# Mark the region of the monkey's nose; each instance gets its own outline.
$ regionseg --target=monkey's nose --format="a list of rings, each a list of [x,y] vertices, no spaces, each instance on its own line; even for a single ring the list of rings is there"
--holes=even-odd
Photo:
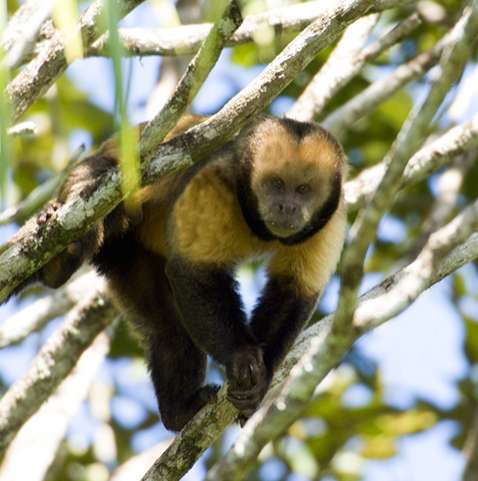
[[[294,203],[282,203],[278,205],[279,211],[279,212],[286,215],[295,215],[298,209],[296,204]]]

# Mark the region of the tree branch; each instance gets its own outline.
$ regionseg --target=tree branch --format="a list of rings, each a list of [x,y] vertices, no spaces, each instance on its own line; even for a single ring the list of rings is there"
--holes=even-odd
[[[175,125],[199,90],[219,57],[226,42],[242,23],[242,16],[238,0],[231,0],[221,17],[210,30],[200,49],[189,64],[172,95],[160,111],[145,127],[141,135],[141,150],[144,156],[153,150],[155,146],[160,144]]]
[[[62,38],[59,32],[55,33],[42,47],[41,52],[27,65],[21,71],[7,86],[6,90],[11,106],[13,120],[18,119],[21,114],[52,85],[55,80],[67,68],[67,62],[65,57]],[[101,20],[105,7],[105,0],[97,0],[81,15],[79,27],[84,40],[84,45],[89,45],[105,28]],[[124,16],[142,2],[142,0],[115,0],[119,19]]]
[[[324,13],[292,41],[259,76],[229,102],[216,114],[204,122],[172,140],[157,147],[143,173],[143,183],[147,184],[174,170],[188,166],[196,159],[221,146],[241,127],[262,109],[290,83],[321,50],[336,38],[345,27],[359,17],[383,4],[383,0],[344,0],[325,5]],[[38,226],[35,221],[28,222],[13,239],[0,249],[0,302],[10,294],[16,286],[64,248],[68,243],[82,235],[99,219],[103,217],[122,200],[118,171],[113,169],[105,175],[97,189],[86,199],[76,198],[61,207],[44,226]],[[402,3],[396,0],[395,4]]]
[[[472,120],[464,124],[453,127],[436,139],[428,143],[414,154],[408,162],[400,182],[400,188],[416,183],[424,179],[431,173],[444,165],[453,158],[462,153],[474,148],[478,147],[478,115],[475,115]],[[357,209],[364,206],[378,186],[383,177],[386,168],[385,163],[383,162],[364,170],[356,177],[345,184],[345,197],[348,209]]]
[[[464,449],[464,454],[466,458],[466,463],[464,471],[462,478],[462,481],[476,481],[478,478],[478,409],[475,407],[475,411],[472,425],[467,437]]]
[[[438,62],[444,49],[449,47],[453,40],[453,36],[449,33],[428,51],[418,55],[406,63],[398,67],[394,72],[380,80],[374,82],[362,92],[354,97],[350,100],[327,116],[322,123],[322,125],[340,139],[344,136],[345,132],[361,118],[373,111],[381,103],[388,99],[406,84],[423,76],[424,73]]]
[[[386,172],[366,208],[361,210],[351,230],[350,242],[346,247],[343,255],[341,271],[341,285],[338,305],[334,318],[334,330],[336,334],[348,332],[357,300],[357,293],[363,274],[365,256],[368,248],[375,238],[378,224],[383,215],[391,206],[399,189],[403,172],[410,157],[427,136],[434,116],[449,90],[451,85],[460,78],[471,52],[471,47],[478,32],[478,0],[473,0],[464,10],[463,14],[451,32],[454,41],[444,52],[440,61],[441,74],[433,81],[428,95],[424,102],[410,113],[385,159]]]
[[[64,437],[71,420],[86,397],[89,389],[109,349],[110,343],[110,335],[106,333],[101,333],[81,356],[72,372],[60,385],[56,391],[31,419],[24,424],[6,452],[0,468],[0,478],[4,481],[15,481],[22,479],[33,481],[43,481],[48,470],[53,461],[59,446]]]
[[[205,23],[196,25],[187,25],[169,28],[129,28],[119,29],[119,35],[126,54],[143,56],[152,55],[185,55],[192,54],[197,51],[211,29],[213,25]],[[234,46],[254,41],[254,34],[261,28],[271,28],[279,33],[288,32],[286,33],[300,32],[308,25],[319,16],[324,4],[319,1],[308,2],[270,10],[266,12],[247,16],[240,27],[226,42],[226,47]],[[106,50],[107,36],[103,35],[88,48],[87,55],[91,56],[107,54]]]
[[[53,5],[53,0],[29,0],[19,7],[8,23],[2,36],[0,47],[3,51],[5,55],[5,62],[8,67],[13,69],[21,65],[25,58],[33,52],[38,35],[41,27],[50,15]]]
[[[335,94],[358,74],[368,62],[377,56],[409,34],[419,26],[421,21],[417,14],[413,14],[369,46],[365,46],[370,33],[378,20],[378,15],[372,15],[359,20],[348,28],[334,50],[330,55],[325,63],[306,88],[286,116],[302,121],[311,121],[319,117]]]
[[[306,330],[299,338],[278,374],[278,381],[289,375],[279,396],[273,401],[262,406],[246,424],[232,448],[208,474],[207,481],[234,481],[242,479],[253,465],[263,447],[282,433],[302,412],[307,405],[318,383],[337,365],[356,339],[366,332],[376,327],[404,310],[425,290],[466,263],[478,257],[478,234],[471,235],[459,246],[457,242],[478,225],[478,201],[448,225],[434,233],[416,260],[397,273],[389,277],[362,297],[362,301],[356,309],[350,333],[333,333],[334,315],[328,316],[319,323]],[[443,256],[446,247],[449,253]]]
[[[76,304],[89,295],[91,291],[91,286],[96,286],[101,285],[101,280],[95,272],[90,271],[69,283],[65,286],[19,310],[0,325],[0,348],[19,343],[32,333],[41,329],[51,320],[56,317],[63,315],[68,311]]]
[[[96,336],[109,324],[116,315],[116,311],[112,305],[100,296],[92,298],[87,298],[72,311],[65,321],[61,329],[50,338],[40,351],[28,373],[14,384],[0,400],[0,454],[2,454],[22,425],[31,417],[71,371],[75,365],[79,356],[93,341]]]

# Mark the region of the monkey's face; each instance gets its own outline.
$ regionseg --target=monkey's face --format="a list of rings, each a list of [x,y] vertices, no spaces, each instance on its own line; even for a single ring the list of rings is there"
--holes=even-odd
[[[255,191],[258,202],[259,213],[269,231],[279,238],[286,238],[303,230],[311,220],[314,214],[320,207],[324,196],[316,180],[307,176],[281,172],[271,172],[264,176],[255,186]]]
[[[268,230],[277,237],[286,238],[300,232],[307,227],[326,204],[337,185],[336,179],[338,174],[340,179],[341,160],[336,146],[320,131],[312,129],[301,137],[284,125],[284,121],[275,121],[271,127],[266,124],[259,140],[255,140],[253,147],[253,164],[251,180],[251,186],[257,200],[258,211]]]

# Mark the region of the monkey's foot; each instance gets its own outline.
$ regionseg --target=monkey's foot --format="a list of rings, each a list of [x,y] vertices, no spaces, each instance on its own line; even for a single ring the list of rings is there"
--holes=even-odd
[[[163,423],[166,428],[172,431],[181,431],[184,426],[193,418],[196,413],[210,401],[215,399],[220,386],[215,384],[208,384],[198,389],[196,393],[188,401],[179,403],[180,402],[175,401],[174,405],[168,406],[160,403],[161,418]]]
[[[263,359],[262,350],[257,346],[249,345],[238,349],[234,355],[230,363],[226,368],[229,385],[227,396],[229,401],[240,411],[239,422],[245,422],[256,410],[263,398],[267,390],[270,383],[270,379]]]

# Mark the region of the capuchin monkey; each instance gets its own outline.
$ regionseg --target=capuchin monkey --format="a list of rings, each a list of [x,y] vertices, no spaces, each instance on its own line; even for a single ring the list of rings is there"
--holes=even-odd
[[[298,335],[313,313],[324,287],[335,270],[344,242],[346,219],[343,191],[346,163],[342,148],[331,135],[316,124],[269,117],[260,117],[216,153],[190,167],[166,176],[136,193],[142,215],[134,223],[122,203],[82,238],[72,243],[38,272],[37,278],[48,286],[59,287],[87,259],[107,280],[114,299],[142,337],[163,423],[170,430],[178,431],[217,393],[218,385],[205,385],[207,354],[224,366],[228,383],[228,399],[238,410],[242,421],[252,415],[265,395],[274,373]],[[112,141],[108,141],[74,170],[65,183],[57,199],[39,215],[38,222],[45,222],[54,210],[78,193],[86,197],[95,189],[102,175],[117,164],[118,153]],[[233,275],[240,264],[254,258],[266,258],[268,280],[248,322]],[[203,119],[188,115],[180,121],[169,139]]]

